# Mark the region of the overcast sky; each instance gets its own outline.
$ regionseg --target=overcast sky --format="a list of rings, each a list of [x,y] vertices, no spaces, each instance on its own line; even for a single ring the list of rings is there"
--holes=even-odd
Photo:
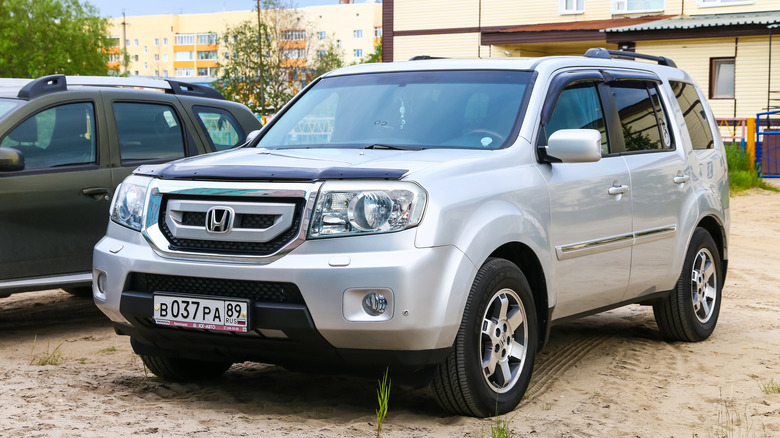
[[[98,8],[102,17],[120,17],[124,9],[126,16],[193,13],[201,13],[231,11],[252,10],[256,4],[256,0],[189,0],[185,1],[177,0],[87,0]],[[338,0],[294,0],[294,4],[298,7],[338,4]]]

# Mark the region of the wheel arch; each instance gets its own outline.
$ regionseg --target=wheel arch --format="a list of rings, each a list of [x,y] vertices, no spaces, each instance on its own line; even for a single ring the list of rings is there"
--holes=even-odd
[[[727,232],[725,227],[717,217],[709,215],[700,219],[696,226],[706,230],[712,237],[720,254],[722,267],[722,281],[725,281],[728,262],[728,251]]]
[[[543,348],[549,336],[550,321],[549,321],[551,313],[549,307],[549,301],[546,277],[541,263],[535,252],[528,246],[519,242],[509,242],[499,247],[490,254],[490,258],[501,258],[509,261],[516,265],[523,273],[528,281],[534,298],[535,307],[539,328],[538,351]]]

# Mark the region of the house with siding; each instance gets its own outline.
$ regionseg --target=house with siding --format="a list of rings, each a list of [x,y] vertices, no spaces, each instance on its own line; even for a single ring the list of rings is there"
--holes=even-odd
[[[681,68],[691,74],[703,90],[709,93],[710,102],[717,117],[754,117],[757,112],[780,108],[780,0],[427,0],[383,0],[383,60],[405,60],[418,55],[464,58],[498,58],[558,55],[583,55],[588,48],[602,47],[669,57]]]

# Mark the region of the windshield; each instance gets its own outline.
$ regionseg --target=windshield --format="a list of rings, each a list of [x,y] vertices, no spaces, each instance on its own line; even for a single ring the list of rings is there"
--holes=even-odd
[[[12,109],[22,104],[21,102],[15,99],[4,99],[0,98],[0,119],[3,119],[7,114],[11,112]]]
[[[256,146],[266,148],[340,148],[411,149],[444,148],[499,149],[509,138],[521,112],[527,86],[532,72],[515,71],[472,70],[468,71],[437,71],[403,72],[350,75],[324,78],[309,90],[290,108],[275,121]]]

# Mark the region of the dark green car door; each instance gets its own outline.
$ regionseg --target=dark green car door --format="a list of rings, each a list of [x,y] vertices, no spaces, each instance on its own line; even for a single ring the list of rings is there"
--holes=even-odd
[[[0,281],[37,277],[91,272],[92,248],[105,232],[108,216],[109,198],[112,186],[104,124],[102,120],[102,104],[86,95],[71,92],[68,102],[57,102],[43,97],[26,105],[27,111],[17,111],[11,120],[3,120],[11,128],[2,132],[0,147],[12,147],[24,153],[25,170],[0,173]]]

